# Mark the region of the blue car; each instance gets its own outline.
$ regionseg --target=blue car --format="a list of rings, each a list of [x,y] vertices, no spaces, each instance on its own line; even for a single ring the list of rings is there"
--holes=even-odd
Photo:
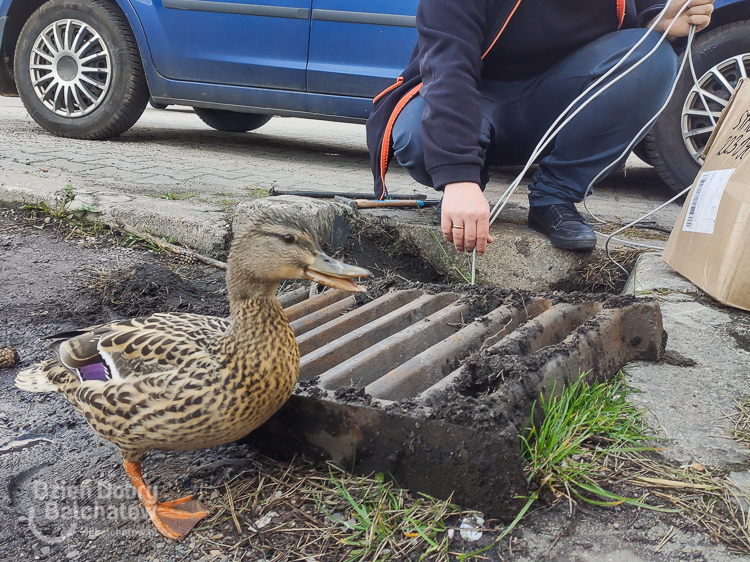
[[[259,128],[275,115],[279,115],[364,123],[376,95],[391,84],[405,66],[416,41],[415,17],[417,0],[0,0],[0,95],[19,95],[34,120],[46,130],[64,137],[104,140],[127,131],[139,118],[147,104],[192,106],[206,124],[223,131],[245,132]],[[698,170],[702,152],[713,125],[687,72],[682,78],[670,106],[636,151],[675,190],[691,183]],[[694,50],[699,82],[716,120],[739,80],[750,72],[750,0],[716,0],[712,25],[695,40]]]

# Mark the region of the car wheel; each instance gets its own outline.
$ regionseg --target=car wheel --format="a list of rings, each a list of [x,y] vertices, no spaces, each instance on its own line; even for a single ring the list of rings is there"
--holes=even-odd
[[[199,118],[207,125],[217,130],[227,132],[246,132],[254,130],[264,125],[271,119],[272,115],[245,113],[196,107],[194,109]]]
[[[644,145],[647,157],[665,183],[677,193],[692,183],[703,162],[702,153],[720,115],[732,94],[740,78],[746,78],[750,72],[750,21],[742,21],[722,26],[700,36],[693,44],[693,58],[700,91],[706,101],[709,112],[705,108],[699,92],[688,69],[683,72],[669,105],[645,139]]]
[[[150,97],[136,41],[125,17],[116,6],[102,0],[51,0],[33,13],[21,31],[15,52],[15,74],[19,95],[32,118],[45,129],[59,136],[84,139],[107,139],[118,135],[129,129],[141,116]]]

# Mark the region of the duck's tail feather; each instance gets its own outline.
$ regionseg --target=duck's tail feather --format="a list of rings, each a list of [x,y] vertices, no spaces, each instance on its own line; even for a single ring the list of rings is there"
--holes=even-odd
[[[56,367],[65,370],[59,364],[55,358],[50,360],[36,364],[19,372],[15,380],[15,386],[20,389],[32,392],[59,392],[61,389],[50,380],[49,375],[55,373]]]

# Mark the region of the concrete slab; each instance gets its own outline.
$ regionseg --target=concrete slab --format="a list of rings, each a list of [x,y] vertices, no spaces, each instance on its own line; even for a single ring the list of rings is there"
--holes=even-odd
[[[497,221],[490,229],[495,242],[488,246],[486,253],[477,259],[477,284],[499,286],[510,289],[549,290],[573,280],[576,271],[590,261],[603,257],[603,248],[598,248],[592,252],[572,252],[553,247],[547,237],[525,226],[527,210],[515,204],[511,209],[512,216],[517,222]],[[377,220],[395,230],[404,239],[417,247],[421,256],[428,260],[437,270],[458,282],[468,282],[471,274],[471,254],[457,253],[453,246],[445,241],[434,217],[432,209],[424,211],[360,210],[360,216],[366,221]]]
[[[691,282],[682,276],[662,260],[661,253],[647,252],[639,256],[623,290],[622,294],[633,295],[664,291],[673,292],[680,292],[696,294],[704,293]]]
[[[100,188],[96,186],[74,187],[75,199],[69,208],[73,210],[87,206],[102,211],[98,220],[114,228],[127,224],[141,231],[194,248],[208,255],[219,256],[224,254],[230,240],[230,229],[225,210],[190,199],[182,200],[168,200],[157,197]],[[43,201],[51,206],[67,182],[53,177],[40,177],[36,174],[20,174],[16,172],[6,172],[0,181],[0,204],[36,204]]]
[[[627,367],[628,381],[644,393],[633,395],[633,402],[649,409],[653,426],[661,429],[669,441],[665,441],[663,454],[666,458],[682,463],[697,461],[707,466],[724,467],[746,462],[750,453],[725,435],[726,415],[734,410],[734,398],[747,396],[750,377],[750,353],[740,347],[734,334],[738,324],[747,319],[747,315],[741,311],[711,306],[712,299],[666,264],[657,253],[645,253],[639,257],[622,294],[659,295],[665,329],[669,335],[667,347],[696,362],[694,366],[635,364]]]

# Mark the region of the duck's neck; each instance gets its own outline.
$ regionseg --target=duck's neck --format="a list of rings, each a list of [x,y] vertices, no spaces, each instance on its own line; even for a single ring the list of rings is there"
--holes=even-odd
[[[281,282],[264,279],[256,279],[243,275],[239,275],[235,273],[236,269],[230,264],[226,278],[227,293],[231,308],[233,303],[240,303],[247,300],[273,298]]]
[[[280,332],[290,330],[288,321],[279,301],[273,296],[257,297],[230,301],[230,327],[222,338],[222,346],[224,353],[230,355],[240,352],[249,345],[257,345],[258,340],[272,338]]]

